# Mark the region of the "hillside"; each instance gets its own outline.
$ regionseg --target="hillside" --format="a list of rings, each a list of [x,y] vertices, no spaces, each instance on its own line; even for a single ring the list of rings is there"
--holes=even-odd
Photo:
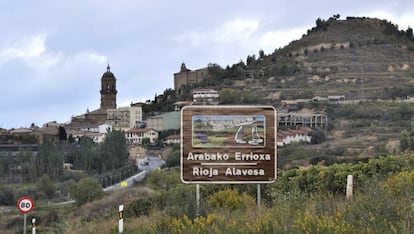
[[[270,94],[279,91],[285,98],[301,96],[297,94],[306,90],[312,90],[313,95],[345,95],[347,99],[386,99],[410,95],[414,86],[414,43],[412,30],[399,31],[398,27],[387,21],[369,18],[357,18],[349,17],[345,20],[331,18],[326,21],[320,20],[316,27],[312,28],[299,40],[293,41],[287,46],[254,62],[248,69],[263,70],[263,78],[267,82],[261,82],[260,93]],[[294,89],[289,91],[279,89]]]
[[[330,19],[319,24],[319,26],[312,29],[301,39],[292,43],[269,56],[270,61],[274,58],[296,68],[295,72],[287,76],[274,76],[274,80],[269,79],[263,89],[272,92],[274,87],[280,87],[281,96],[286,99],[293,98],[311,98],[302,95],[309,93],[313,96],[344,95],[347,100],[370,100],[376,102],[341,106],[312,106],[314,111],[319,109],[327,112],[330,126],[327,136],[327,141],[322,145],[307,147],[307,152],[311,155],[327,155],[330,161],[332,156],[346,160],[350,156],[359,158],[399,152],[399,143],[401,132],[409,127],[412,120],[411,107],[399,102],[393,103],[388,102],[395,99],[403,99],[414,94],[414,47],[412,31],[399,31],[397,27],[389,22],[382,20],[366,18],[349,18],[345,20]],[[264,69],[274,69],[275,63],[263,60]],[[401,115],[405,108],[410,114],[406,116]],[[328,160],[322,156],[322,160]]]
[[[334,16],[327,20],[317,19],[316,26],[310,29],[298,40],[293,41],[288,45],[267,55],[260,51],[258,56],[249,54],[246,60],[225,68],[213,65],[209,67],[209,79],[191,88],[208,87],[221,91],[221,98],[226,100],[225,104],[253,104],[260,103],[273,105],[280,109],[282,100],[291,99],[310,99],[317,96],[326,97],[330,95],[344,95],[346,100],[352,100],[355,104],[335,105],[315,102],[299,106],[297,111],[316,112],[325,112],[329,119],[326,143],[307,146],[296,160],[309,159],[309,155],[316,157],[328,157],[335,156],[342,159],[348,155],[356,158],[400,152],[399,143],[402,130],[409,128],[414,120],[414,109],[403,100],[410,96],[414,96],[414,36],[411,28],[399,31],[398,26],[386,20],[362,17],[349,17],[342,19]]]
[[[414,94],[414,37],[412,29],[399,30],[398,26],[386,20],[371,18],[348,17],[344,20],[334,17],[327,20],[316,19],[316,26],[304,33],[301,39],[293,41],[283,48],[277,49],[272,53],[267,55],[261,50],[258,55],[248,55],[246,60],[225,68],[210,64],[208,70],[209,78],[194,87],[209,87],[221,90],[225,88],[235,88],[255,95],[273,103],[283,99],[310,98],[314,96],[345,95],[347,100],[362,99],[368,99],[373,100],[403,98]]]

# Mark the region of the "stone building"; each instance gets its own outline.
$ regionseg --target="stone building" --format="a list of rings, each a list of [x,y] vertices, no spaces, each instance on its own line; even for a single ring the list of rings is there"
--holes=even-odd
[[[101,102],[100,109],[116,109],[117,106],[116,101],[116,96],[117,92],[116,85],[116,79],[114,75],[110,70],[110,67],[108,63],[107,70],[103,75],[101,79],[101,88],[100,92],[101,96]]]
[[[102,123],[106,122],[107,118],[107,109],[116,109],[117,106],[116,101],[117,90],[116,87],[116,78],[114,74],[110,71],[110,67],[108,63],[106,72],[102,75],[101,82],[101,88],[100,93],[101,97],[100,99],[101,101],[100,108],[93,111],[88,111],[85,114],[78,116],[72,118],[72,122],[77,123]]]
[[[138,104],[131,104],[131,106],[129,107],[121,107],[117,109],[108,109],[107,112],[107,123],[112,126],[116,129],[122,129],[124,130],[137,127],[140,122],[142,122],[142,105]]]
[[[182,93],[182,90],[187,86],[193,84],[200,83],[203,79],[207,77],[208,73],[208,67],[195,70],[193,70],[187,69],[185,63],[182,63],[181,67],[180,72],[176,73],[174,73],[174,88],[177,93]]]

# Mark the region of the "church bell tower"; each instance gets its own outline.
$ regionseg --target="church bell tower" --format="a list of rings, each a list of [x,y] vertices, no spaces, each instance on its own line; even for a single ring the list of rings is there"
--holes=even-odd
[[[100,92],[101,96],[101,102],[100,109],[105,109],[103,110],[110,109],[116,109],[116,96],[117,92],[116,87],[116,79],[114,75],[110,70],[110,67],[108,63],[107,70],[103,75],[101,79],[101,88]]]

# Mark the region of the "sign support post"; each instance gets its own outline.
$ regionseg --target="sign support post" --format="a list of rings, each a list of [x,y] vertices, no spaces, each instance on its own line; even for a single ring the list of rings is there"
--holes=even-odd
[[[199,217],[200,215],[200,185],[198,184],[196,184],[196,217]]]
[[[27,214],[25,212],[24,214],[24,220],[23,233],[26,234],[27,232],[26,233],[27,227],[27,223],[26,225],[27,220],[26,222],[27,218]]]
[[[184,107],[181,111],[181,182],[189,184],[196,184],[196,217],[200,216],[200,183],[209,184],[236,184],[257,183],[257,206],[260,206],[261,200],[260,183],[272,183],[276,180],[277,160],[276,140],[277,124],[276,109],[272,106],[200,106],[192,105]]]
[[[260,207],[261,203],[261,186],[259,182],[257,185],[257,207]]]

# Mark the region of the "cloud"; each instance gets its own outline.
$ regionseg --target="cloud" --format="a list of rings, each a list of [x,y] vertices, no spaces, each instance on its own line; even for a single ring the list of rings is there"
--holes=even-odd
[[[192,31],[186,32],[180,35],[175,37],[175,40],[181,44],[188,45],[195,47],[204,46],[207,44],[219,45],[234,44],[239,44],[248,41],[253,34],[257,31],[259,24],[259,20],[247,19],[233,19],[227,21],[215,28],[211,30],[206,32],[196,31]]]
[[[381,19],[384,19],[394,24],[397,24],[400,30],[405,30],[409,27],[413,28],[414,26],[413,18],[414,10],[410,12],[404,12],[406,13],[400,12],[399,14],[395,14],[388,12],[384,10],[376,10],[365,14],[369,17]]]
[[[99,81],[101,76],[105,71],[108,60],[106,56],[91,50],[78,51],[72,54],[65,54],[59,51],[54,51],[47,47],[47,34],[37,34],[20,38],[11,43],[5,43],[0,50],[0,72],[8,75],[0,77],[1,81],[6,83],[8,88],[2,90],[1,96],[7,99],[0,104],[2,111],[0,114],[0,119],[9,119],[5,127],[18,126],[26,125],[28,123],[20,122],[22,118],[13,118],[13,116],[31,116],[29,121],[41,124],[50,120],[67,121],[71,115],[83,113],[86,108],[92,109],[98,107],[99,103],[99,98],[97,94],[99,90]]]
[[[205,31],[197,30],[188,30],[181,33],[174,37],[175,49],[176,53],[183,59],[180,62],[188,62],[189,67],[200,67],[207,66],[208,63],[216,63],[222,66],[236,63],[250,54],[255,53],[260,49],[258,42],[260,34],[260,18],[241,18],[235,17],[213,25],[208,27],[204,27]]]
[[[259,21],[257,20],[240,19],[236,19],[224,23],[221,27],[214,31],[212,36],[214,36],[212,39],[219,43],[229,44],[232,43],[240,43],[240,40],[244,42],[249,40],[254,34],[257,30],[259,25]]]
[[[40,56],[40,55],[44,53],[46,49],[45,48],[44,42],[46,37],[46,35],[40,34],[41,35],[36,35],[32,37],[27,40],[23,40],[14,44],[12,47],[5,51],[6,56],[8,55],[11,57],[16,57],[25,59],[29,59]]]
[[[260,46],[264,51],[268,53],[272,53],[276,48],[283,47],[287,45],[293,40],[300,39],[304,33],[305,34],[306,34],[307,28],[292,28],[294,29],[282,30],[268,31],[264,33],[259,42]]]
[[[353,1],[349,2],[315,1],[265,1],[253,5],[251,1],[202,1],[196,3],[186,0],[176,2],[154,1],[121,1],[105,2],[93,0],[89,1],[78,1],[65,3],[48,0],[32,2],[7,1],[0,4],[0,19],[8,23],[1,26],[4,32],[0,40],[0,80],[5,87],[0,93],[0,97],[7,101],[0,102],[0,125],[17,127],[26,122],[40,123],[51,120],[66,120],[73,114],[82,114],[88,107],[91,111],[99,106],[99,91],[100,79],[105,70],[108,62],[117,78],[119,107],[136,100],[152,99],[155,94],[173,86],[173,73],[178,71],[181,63],[185,62],[190,69],[201,68],[211,62],[223,65],[236,63],[262,49],[267,53],[271,53],[277,48],[286,45],[293,40],[298,39],[312,26],[318,17],[328,17],[338,13],[343,17],[356,15],[382,18],[390,20],[404,30],[413,22],[413,4],[408,1]]]
[[[12,43],[5,45],[0,51],[0,66],[12,60],[21,60],[25,62],[29,66],[35,68],[46,69],[55,66],[61,59],[61,55],[58,53],[48,53],[46,49],[45,42],[47,35],[45,34],[37,34],[35,35],[22,37]]]

